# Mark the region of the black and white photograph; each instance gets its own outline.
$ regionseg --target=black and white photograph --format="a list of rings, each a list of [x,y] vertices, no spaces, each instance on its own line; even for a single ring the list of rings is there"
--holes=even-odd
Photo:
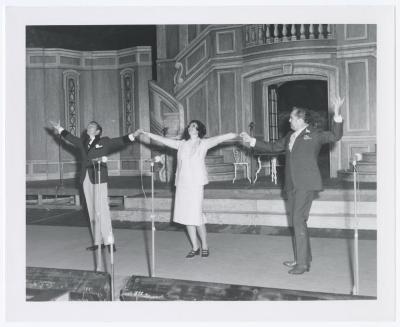
[[[20,8],[8,13],[17,33],[22,34],[15,60],[19,59],[20,89],[9,91],[20,102],[19,119],[4,120],[6,125],[19,121],[14,129],[23,145],[11,151],[25,160],[12,168],[6,162],[6,183],[11,173],[21,175],[15,221],[5,231],[18,230],[18,251],[6,247],[9,261],[12,253],[19,258],[18,301],[27,308],[37,302],[48,305],[70,302],[81,303],[81,311],[90,301],[107,311],[107,304],[119,311],[128,301],[134,310],[145,304],[156,310],[164,303],[195,313],[193,320],[208,321],[202,305],[216,306],[212,317],[241,316],[247,313],[232,312],[242,304],[245,310],[259,310],[255,316],[267,319],[262,308],[277,305],[277,313],[295,308],[287,320],[310,318],[310,311],[295,315],[300,305],[324,309],[328,320],[338,320],[329,308],[341,307],[344,318],[362,320],[363,315],[383,319],[394,316],[395,264],[394,183],[394,110],[393,95],[394,75],[381,78],[382,48],[392,49],[392,43],[379,37],[384,25],[380,20],[340,19],[333,9],[331,18],[299,17],[267,16],[261,24],[260,15],[243,19],[235,10],[231,19],[206,19],[203,7],[197,18],[180,20],[172,8],[164,9],[173,19],[132,19],[129,24],[122,8],[114,8],[121,16],[101,20],[95,13],[107,14],[107,8],[100,8],[86,19],[69,19],[71,12],[83,17],[78,8],[67,8],[62,19],[56,21],[63,8],[43,10],[43,18],[27,18],[28,11],[16,20]],[[152,318],[181,320],[164,308]],[[102,313],[103,321],[128,321]],[[35,320],[49,313],[34,311]],[[9,316],[16,322],[15,305]],[[381,7],[381,19],[390,15]],[[222,304],[233,306],[223,314]],[[391,160],[381,157],[390,151]],[[12,209],[7,205],[7,221]],[[382,215],[384,205],[389,214]],[[372,15],[370,7],[364,14]],[[153,10],[142,8],[145,14]]]

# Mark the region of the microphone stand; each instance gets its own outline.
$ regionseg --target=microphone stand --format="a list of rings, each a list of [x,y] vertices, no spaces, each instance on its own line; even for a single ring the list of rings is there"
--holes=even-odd
[[[355,223],[354,228],[354,257],[353,270],[354,278],[353,291],[353,295],[358,295],[359,293],[359,264],[358,241],[358,216],[357,193],[357,162],[355,159],[352,163],[353,167],[353,176],[354,198],[354,219]]]
[[[165,177],[166,184],[168,184],[168,176],[167,159],[167,154],[165,150],[164,155],[164,160],[165,158],[164,163],[165,161],[164,165]],[[165,127],[162,130],[163,135],[165,138],[168,130],[168,129],[169,128]]]
[[[59,183],[56,187],[56,192],[55,197],[57,201],[58,198],[58,193],[61,188],[63,188],[63,173],[61,161],[61,146],[62,138],[60,133],[59,135],[58,150],[59,168]]]
[[[98,169],[97,176],[98,174],[97,193],[96,195],[97,199],[97,206],[94,206],[97,208],[96,219],[96,225],[97,223],[96,231],[96,235],[98,239],[97,260],[96,271],[100,271],[101,265],[101,241],[100,243],[101,237],[101,221],[100,223],[101,217],[101,209],[102,205],[101,202],[100,189],[101,191],[100,184],[101,179],[100,164],[101,164],[100,160],[97,161],[98,165]],[[100,209],[99,211],[99,207],[100,205]]]
[[[155,277],[155,224],[154,219],[155,221],[154,204],[154,161],[150,161],[151,173],[151,219],[152,239],[152,267],[150,277]]]
[[[97,222],[99,230],[99,242],[100,240],[102,236],[101,229],[101,221],[102,203],[101,198],[102,200],[101,188],[100,184],[101,180],[101,163],[102,161],[100,157],[98,161],[97,159],[98,167],[98,174],[97,195],[98,203],[100,207],[100,212],[96,215],[97,219]],[[114,301],[114,239],[112,235],[112,231],[111,229],[111,234],[108,239],[110,248],[110,255],[111,275],[111,301]],[[101,255],[101,243],[100,241],[98,245],[97,254],[97,271],[100,271]]]
[[[251,179],[253,179],[253,168],[254,152],[254,148],[252,147],[250,147],[250,165]],[[254,128],[255,124],[254,122],[250,122],[249,126],[250,132],[250,136],[253,137],[254,137]],[[254,184],[254,181],[253,182]]]

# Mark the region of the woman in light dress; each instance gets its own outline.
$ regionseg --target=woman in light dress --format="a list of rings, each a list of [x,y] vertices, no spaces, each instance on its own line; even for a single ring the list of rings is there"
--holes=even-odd
[[[197,120],[192,120],[185,129],[182,140],[174,140],[147,132],[140,131],[145,135],[152,139],[169,147],[178,150],[177,157],[177,167],[175,181],[176,188],[173,221],[185,225],[192,245],[192,249],[186,256],[186,258],[192,258],[197,255],[204,257],[208,257],[210,252],[208,247],[205,223],[206,221],[203,211],[203,203],[204,185],[208,183],[208,177],[205,162],[205,158],[208,150],[225,141],[234,139],[239,136],[234,133],[229,133],[205,139],[206,129],[203,123]],[[201,242],[201,253],[197,238],[196,231],[199,235]]]

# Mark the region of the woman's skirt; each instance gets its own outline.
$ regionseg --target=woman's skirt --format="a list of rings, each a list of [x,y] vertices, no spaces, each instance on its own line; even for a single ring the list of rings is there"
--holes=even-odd
[[[205,217],[203,213],[203,207],[204,185],[179,185],[176,187],[173,222],[174,222],[186,225],[194,225],[199,226],[206,223]]]

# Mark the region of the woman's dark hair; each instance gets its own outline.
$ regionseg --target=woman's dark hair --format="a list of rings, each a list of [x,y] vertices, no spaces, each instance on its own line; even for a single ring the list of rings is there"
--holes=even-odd
[[[102,127],[99,123],[95,121],[92,121],[87,125],[92,124],[93,124],[97,126],[97,130],[99,130],[99,132],[98,136],[101,136],[102,132]]]
[[[190,135],[188,131],[189,126],[193,123],[196,123],[197,125],[197,129],[199,138],[203,138],[206,134],[206,128],[204,124],[201,121],[197,120],[193,120],[189,122],[189,123],[186,127],[183,133],[182,139],[187,140],[191,139],[190,138]]]

